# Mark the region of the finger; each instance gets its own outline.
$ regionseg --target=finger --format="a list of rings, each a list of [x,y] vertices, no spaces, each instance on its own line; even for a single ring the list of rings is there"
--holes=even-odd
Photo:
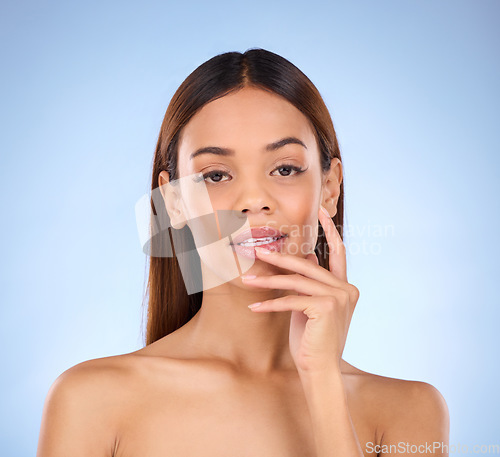
[[[320,206],[319,213],[319,220],[323,228],[329,249],[329,267],[332,274],[343,281],[347,281],[346,264],[346,251],[345,246],[335,225],[331,217],[323,212],[327,210],[322,206]]]
[[[288,295],[288,296],[271,299],[258,303],[254,303],[248,306],[251,310],[257,312],[259,311],[268,312],[295,311],[304,313],[308,318],[312,319],[320,317],[321,315],[330,310],[329,304],[332,297],[324,296],[313,296],[303,297],[292,295]]]
[[[298,274],[293,274],[291,275],[277,275],[250,277],[242,277],[241,279],[245,284],[260,288],[264,288],[280,290],[292,290],[307,295],[340,295],[348,293],[341,289],[333,287]]]
[[[345,284],[327,270],[319,265],[316,255],[313,254],[316,259],[314,263],[310,260],[280,252],[270,251],[264,248],[257,248],[256,246],[255,251],[259,260],[263,260],[274,265],[300,274],[304,276],[318,281],[333,287],[341,287]]]
[[[319,265],[319,262],[317,257],[315,253],[314,252],[312,253],[307,254],[306,259],[308,261],[313,263],[317,265]],[[297,294],[300,296],[306,296],[306,294],[300,293]]]
[[[317,265],[319,265],[319,261],[316,254],[314,252],[312,253],[307,254],[306,259],[307,260],[312,262],[316,264]]]

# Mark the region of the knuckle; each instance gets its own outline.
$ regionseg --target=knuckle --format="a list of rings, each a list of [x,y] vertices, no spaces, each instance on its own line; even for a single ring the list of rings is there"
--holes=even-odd
[[[355,286],[351,284],[349,284],[349,286],[350,292],[355,299],[356,300],[359,298],[360,294],[360,293],[359,289]]]
[[[346,250],[346,247],[344,242],[341,242],[339,241],[336,246],[339,251],[341,251],[341,252]]]
[[[338,300],[336,296],[332,295],[330,296],[328,296],[327,305],[328,303],[328,308],[332,310],[336,308],[338,304]]]
[[[347,291],[343,289],[342,289],[338,291],[339,303],[343,305],[345,305],[350,302],[350,293]]]

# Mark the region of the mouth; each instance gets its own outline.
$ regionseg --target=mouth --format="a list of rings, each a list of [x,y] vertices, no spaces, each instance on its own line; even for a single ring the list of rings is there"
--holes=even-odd
[[[250,238],[240,243],[236,243],[237,245],[242,246],[264,246],[270,244],[279,240],[285,237],[287,235],[283,235],[281,236],[274,237],[258,238]]]
[[[231,239],[231,245],[255,246],[264,245],[282,238],[288,235],[278,230],[268,226],[262,226],[260,227],[252,227],[239,233]]]
[[[270,227],[264,226],[249,229],[235,236],[230,244],[234,249],[237,254],[250,258],[256,258],[254,247],[263,247],[272,251],[280,251],[288,235]]]

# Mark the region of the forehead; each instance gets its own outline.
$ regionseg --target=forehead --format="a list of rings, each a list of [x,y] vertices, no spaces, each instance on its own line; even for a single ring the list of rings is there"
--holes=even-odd
[[[294,106],[279,95],[260,89],[245,87],[236,93],[232,93],[208,103],[195,114],[183,129],[180,140],[179,151],[179,162],[186,162],[190,152],[200,147],[211,146],[227,147],[233,149],[238,153],[254,152],[281,138],[293,136],[298,138],[306,144],[309,151],[314,151],[316,143],[312,125],[305,115]]]

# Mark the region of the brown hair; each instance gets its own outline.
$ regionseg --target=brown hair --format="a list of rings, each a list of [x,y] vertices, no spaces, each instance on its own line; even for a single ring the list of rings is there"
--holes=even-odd
[[[170,182],[177,179],[178,142],[181,130],[200,109],[209,102],[247,86],[257,87],[280,95],[302,112],[313,125],[320,152],[320,161],[323,172],[329,171],[332,157],[341,160],[337,138],[329,112],[318,90],[304,73],[286,59],[272,52],[259,48],[252,48],[243,53],[231,52],[220,54],[203,63],[188,76],[173,95],[162,123],[155,152],[152,174],[152,191],[159,187],[159,173],[164,170],[168,172]],[[151,255],[148,283],[143,302],[148,301],[145,345],[149,345],[179,328],[189,321],[200,309],[203,291],[188,295],[175,252],[173,256],[160,257]],[[152,253],[169,251],[171,245],[176,247],[192,245],[192,240],[187,239],[184,231],[181,236],[168,228],[162,235],[151,238]],[[323,230],[319,227],[315,251],[322,267],[329,269],[327,246]],[[333,220],[343,240],[344,203],[344,181],[342,180],[336,213]],[[152,220],[169,221],[165,205],[155,205],[151,197]],[[171,241],[170,236],[175,236],[175,244]]]

